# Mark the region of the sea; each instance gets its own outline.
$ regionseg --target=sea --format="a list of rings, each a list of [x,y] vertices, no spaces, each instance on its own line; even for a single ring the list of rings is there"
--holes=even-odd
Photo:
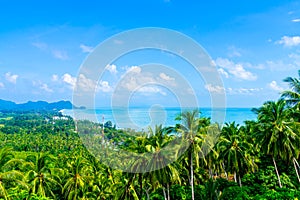
[[[153,107],[143,107],[121,108],[107,108],[85,109],[73,109],[75,110],[67,109],[61,110],[62,114],[70,116],[78,120],[90,120],[95,122],[104,123],[110,121],[118,128],[124,129],[128,128],[141,130],[150,127],[156,127],[154,125],[173,126],[181,121],[178,121],[178,117],[182,112],[186,111],[193,110],[192,108],[184,108],[174,107],[166,108],[151,106]],[[216,123],[223,124],[233,122],[237,124],[243,125],[245,120],[256,120],[256,115],[250,110],[253,108],[200,108],[199,117],[207,117],[211,118],[211,121]]]

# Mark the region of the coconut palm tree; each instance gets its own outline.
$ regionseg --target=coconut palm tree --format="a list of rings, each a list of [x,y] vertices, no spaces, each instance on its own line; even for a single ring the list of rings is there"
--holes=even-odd
[[[199,163],[200,157],[204,158],[202,150],[202,143],[204,139],[203,135],[199,134],[200,129],[204,127],[206,127],[210,125],[210,119],[208,118],[199,118],[199,112],[198,110],[195,110],[191,111],[186,111],[182,113],[181,114],[177,119],[177,120],[181,120],[181,124],[178,130],[182,135],[182,139],[185,141],[188,141],[189,146],[179,150],[179,152],[185,151],[185,154],[187,159],[189,163],[190,173],[190,180],[189,180],[191,187],[192,196],[192,200],[194,200],[194,165],[199,168]]]
[[[91,172],[91,168],[88,161],[82,156],[80,155],[73,158],[71,158],[66,164],[66,165],[68,169],[68,177],[69,177],[66,181],[64,186],[63,187],[63,194],[65,199],[70,200],[75,200],[81,197],[82,197],[87,185],[87,182],[93,177],[89,176],[89,174]]]
[[[286,99],[288,105],[297,106],[299,106],[300,98],[300,70],[298,70],[298,74],[299,78],[289,77],[285,78],[283,81],[289,84],[290,88],[290,90],[283,91],[282,94],[282,98]]]
[[[257,115],[258,118],[256,138],[262,152],[272,157],[273,162],[278,179],[279,186],[282,187],[280,177],[276,163],[276,159],[281,159],[287,162],[291,161],[293,158],[297,158],[299,154],[300,144],[299,129],[300,131],[299,123],[294,120],[291,114],[291,108],[286,108],[286,100],[281,99],[276,102],[272,101],[265,102],[262,107],[253,110]]]
[[[5,147],[0,149],[0,198],[4,198],[5,200],[9,200],[10,198],[6,189],[6,185],[10,185],[17,184],[25,188],[27,188],[27,184],[23,182],[24,175],[20,171],[14,170],[12,169],[15,164],[21,162],[21,160],[15,159],[12,150],[12,148]]]
[[[255,166],[253,164],[249,150],[251,150],[251,145],[246,141],[241,132],[238,124],[236,125],[234,121],[233,123],[225,123],[225,126],[223,127],[220,139],[217,145],[217,147],[219,154],[219,158],[224,164],[226,170],[234,174],[234,178],[237,183],[237,175],[238,177],[238,182],[241,187],[241,176],[249,170],[253,171]]]
[[[171,184],[176,182],[180,183],[179,173],[177,169],[176,164],[171,163],[170,160],[173,153],[172,149],[166,149],[168,145],[172,140],[172,137],[168,135],[171,129],[163,128],[162,129],[162,125],[160,125],[155,127],[155,129],[149,128],[149,141],[145,148],[147,152],[152,154],[151,158],[148,162],[146,168],[149,172],[145,174],[149,180],[154,190],[156,186],[161,185],[163,188],[164,196],[166,200],[170,200],[170,188]]]
[[[54,174],[54,170],[50,167],[51,163],[54,162],[55,158],[54,158],[48,154],[44,153],[38,153],[27,156],[25,165],[27,170],[26,177],[28,183],[30,188],[29,193],[30,194],[36,194],[43,197],[47,197],[52,196],[55,200],[56,196],[52,190],[56,187],[61,187],[59,183],[59,177]]]

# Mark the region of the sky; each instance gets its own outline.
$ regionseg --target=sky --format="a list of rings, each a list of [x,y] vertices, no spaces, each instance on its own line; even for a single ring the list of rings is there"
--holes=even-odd
[[[155,50],[144,50],[133,52],[122,56],[106,66],[105,72],[98,80],[95,95],[96,106],[103,107],[110,105],[112,98],[119,98],[115,94],[118,89],[128,90],[131,95],[127,100],[128,105],[139,106],[158,104],[165,106],[179,106],[177,91],[189,92],[185,84],[180,84],[180,80],[172,76],[158,66],[153,66],[152,71],[147,73],[142,73],[144,64],[153,63],[160,63],[174,70],[183,77],[194,91],[200,106],[205,107],[211,106],[211,95],[225,93],[227,107],[256,107],[262,105],[265,101],[278,99],[282,91],[289,88],[283,80],[287,76],[297,77],[300,66],[300,1],[283,0],[263,1],[259,0],[197,1],[162,0],[92,1],[46,1],[28,0],[24,1],[6,0],[0,0],[0,99],[10,100],[20,103],[31,101],[43,100],[51,102],[62,100],[72,100],[76,81],[82,78],[79,73],[82,64],[99,44],[118,33],[138,28],[151,27],[160,27],[180,32],[200,44],[210,57],[221,78],[223,85],[207,84],[201,77],[196,75],[195,69],[178,55],[173,55],[167,52]],[[142,84],[157,79],[177,83],[176,91],[172,91],[167,85]],[[84,77],[85,84],[95,84],[88,77]]]

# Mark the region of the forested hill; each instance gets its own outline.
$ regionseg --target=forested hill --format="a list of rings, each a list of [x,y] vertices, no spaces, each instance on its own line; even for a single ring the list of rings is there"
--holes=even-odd
[[[78,108],[69,101],[61,101],[50,103],[49,103],[45,101],[39,101],[35,102],[29,101],[26,103],[18,104],[14,102],[0,99],[0,109],[1,111],[8,110],[24,111],[41,110],[51,111],[52,110],[58,110],[67,109]]]

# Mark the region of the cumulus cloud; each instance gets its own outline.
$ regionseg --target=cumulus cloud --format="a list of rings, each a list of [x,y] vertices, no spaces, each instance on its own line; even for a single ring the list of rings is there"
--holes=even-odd
[[[112,91],[112,87],[110,86],[108,81],[100,81],[97,85],[97,91],[108,92]]]
[[[214,93],[223,94],[225,92],[225,88],[221,86],[209,84],[206,84],[205,87],[209,92]]]
[[[73,88],[75,87],[76,81],[76,77],[72,77],[70,74],[67,73],[62,76],[62,81],[68,84],[69,85]]]
[[[93,47],[82,44],[79,46],[83,53],[91,53],[93,51]]]
[[[282,39],[276,42],[277,44],[281,44],[287,47],[297,46],[300,45],[300,36],[284,36],[281,38]]]
[[[228,74],[224,69],[220,68],[219,67],[218,72],[222,75],[223,75],[227,78],[229,78],[229,75]]]
[[[77,82],[78,80],[77,85],[79,90],[82,91],[94,91],[96,88],[96,81],[93,80],[88,78],[83,74],[80,74],[78,77]]]
[[[74,77],[67,73],[66,73],[61,78],[63,82],[67,84],[72,88],[73,90],[76,86],[78,90],[82,92],[91,92],[95,91],[96,92],[100,91],[104,92],[108,92],[112,91],[112,88],[107,81],[102,81],[102,80],[97,83],[97,81],[90,79],[83,74],[81,74],[77,77],[79,78]]]
[[[140,73],[141,71],[141,67],[137,66],[130,66],[132,67],[128,68],[126,72]]]
[[[5,79],[9,82],[15,84],[16,84],[17,80],[19,76],[15,74],[11,74],[11,72],[7,72],[5,75]]]
[[[3,83],[1,81],[0,84],[0,89],[5,87]]]
[[[63,51],[56,50],[52,51],[53,56],[58,59],[62,60],[66,60],[69,59],[69,58],[66,52],[64,51]]]
[[[268,84],[268,87],[273,90],[275,91],[282,92],[284,89],[282,87],[278,85],[276,81],[272,81],[272,82]]]
[[[257,76],[255,75],[249,71],[245,70],[243,64],[237,63],[235,63],[227,59],[221,58],[217,58],[216,62],[215,60],[216,65],[220,67],[221,70],[223,68],[223,71],[225,71],[224,69],[226,69],[229,73],[230,74],[239,79],[243,80],[247,80],[252,81],[257,79]],[[220,73],[220,70],[219,71]]]
[[[117,69],[116,65],[112,64],[113,65],[107,65],[106,68],[110,73],[115,74],[118,72]]]
[[[49,87],[46,83],[42,83],[39,79],[38,81],[32,81],[33,86],[34,86],[46,92],[51,93],[54,91],[50,88]]]
[[[151,84],[163,83],[160,81],[168,81],[167,85],[171,85],[169,86],[172,87],[170,81],[175,79],[169,76],[164,73],[161,73],[157,75],[155,75],[151,72],[146,72],[142,71],[141,67],[137,66],[133,66],[129,68],[128,68],[120,83],[124,91],[137,92],[141,94],[146,96],[151,94],[158,93],[163,95],[167,94],[159,87]]]
[[[169,76],[164,73],[160,73],[159,75],[161,79],[162,78],[164,80],[168,81],[172,81],[176,79],[174,78]]]
[[[47,84],[43,83],[42,85],[41,83],[40,89],[41,89],[47,92],[52,93],[53,91],[53,90],[49,88]]]

